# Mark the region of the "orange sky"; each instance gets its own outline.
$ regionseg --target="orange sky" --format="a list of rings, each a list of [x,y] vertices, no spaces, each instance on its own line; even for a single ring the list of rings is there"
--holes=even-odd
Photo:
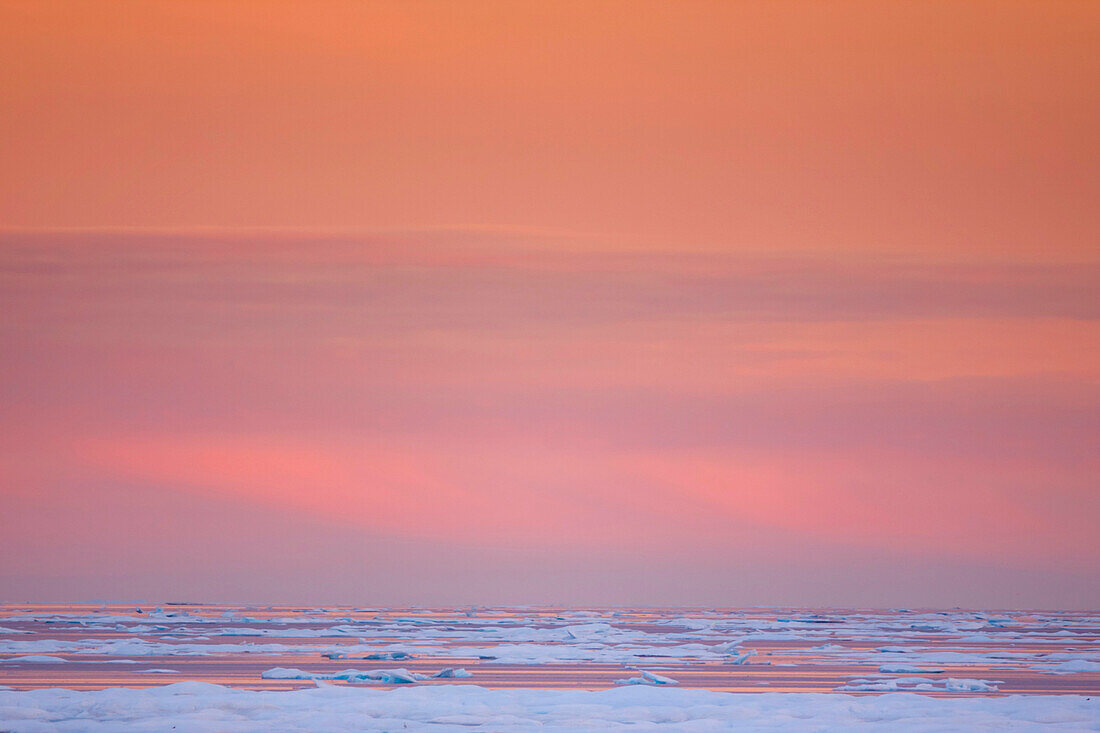
[[[1093,605],[1100,603],[1100,467],[1094,454],[1100,431],[1100,4],[1084,2],[271,3],[209,2],[0,2],[0,416],[0,590],[30,598],[175,594],[324,602],[622,602]],[[376,595],[346,590],[368,580]],[[361,559],[332,567],[333,554]]]
[[[1096,256],[1099,135],[1100,7],[1090,2],[551,2],[134,2],[3,2],[0,21],[0,159],[4,160],[0,222],[31,226],[501,226],[585,232],[684,246],[973,252],[1069,259]]]

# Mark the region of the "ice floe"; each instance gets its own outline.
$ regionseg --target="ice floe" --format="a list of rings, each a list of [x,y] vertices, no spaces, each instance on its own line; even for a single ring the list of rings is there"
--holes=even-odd
[[[634,730],[703,731],[736,730],[802,732],[832,730],[879,732],[910,731],[1097,730],[1100,726],[1100,699],[1077,696],[1016,696],[938,699],[907,693],[862,697],[764,692],[748,695],[654,685],[634,685],[599,691],[509,689],[491,690],[469,685],[415,686],[385,690],[329,685],[292,691],[235,690],[208,683],[184,682],[156,688],[80,692],[56,688],[25,692],[0,691],[0,726],[13,733],[52,731],[59,733],[125,733],[167,729],[167,720],[179,731],[283,732],[412,730],[417,731],[461,731],[475,729],[511,733],[583,730]]]
[[[990,692],[999,690],[997,685],[1003,683],[972,679],[968,679],[950,678],[945,681],[945,688],[950,691],[963,692]]]
[[[431,675],[432,678],[448,679],[457,678],[469,678],[473,676],[473,674],[463,668],[445,668]]]
[[[375,660],[406,660],[415,658],[414,654],[404,651],[393,651],[364,653],[360,654],[347,652],[333,651],[322,653],[322,656],[332,659],[352,659]]]
[[[622,685],[634,685],[638,684],[649,685],[675,685],[679,684],[677,680],[648,671],[642,671],[640,676],[617,680],[614,683]]]
[[[388,684],[407,684],[429,679],[433,677],[461,677],[472,676],[465,670],[445,669],[434,675],[427,675],[410,671],[404,668],[367,670],[349,669],[331,673],[309,672],[294,668],[277,668],[264,671],[260,676],[265,679],[296,680],[342,680],[350,682],[376,682]]]
[[[203,656],[233,654],[276,654],[301,651],[305,647],[280,644],[222,644],[168,643],[147,641],[139,638],[123,639],[85,639],[77,641],[50,639],[40,639],[25,641],[0,641],[0,653],[57,652],[78,655],[135,656]]]
[[[879,672],[884,673],[919,674],[929,674],[942,673],[946,670],[939,668],[921,667],[916,665],[892,663],[893,664],[884,664],[879,666]]]
[[[1059,674],[1057,675],[1079,673],[1100,672],[1100,662],[1081,659],[1063,662],[1047,666],[1039,665],[1032,667],[1037,671],[1047,674]]]
[[[998,690],[997,686],[1001,682],[963,678],[951,678],[939,681],[923,677],[904,677],[900,678],[870,679],[853,679],[844,685],[835,688],[836,691],[847,692],[886,692],[909,691],[932,691],[936,690],[954,692],[994,692]]]

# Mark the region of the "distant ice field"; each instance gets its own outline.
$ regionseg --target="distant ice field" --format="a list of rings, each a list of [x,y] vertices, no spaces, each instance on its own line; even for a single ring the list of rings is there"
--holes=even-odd
[[[1100,730],[1100,613],[1035,611],[658,608],[321,608],[192,604],[145,605],[83,603],[42,605],[0,604],[0,731],[160,730],[169,718],[178,731],[301,730],[540,730],[603,728],[833,730],[850,728],[892,730]]]

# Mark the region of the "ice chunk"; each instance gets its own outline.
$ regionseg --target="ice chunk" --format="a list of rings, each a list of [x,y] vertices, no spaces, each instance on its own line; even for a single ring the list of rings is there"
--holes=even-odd
[[[730,641],[717,644],[711,647],[710,648],[712,652],[730,654],[739,654],[743,653],[739,641]]]
[[[989,681],[973,679],[959,678],[950,678],[946,680],[946,689],[950,691],[967,692],[990,692],[998,690],[997,683]]]
[[[263,671],[260,678],[267,679],[313,679],[317,678],[316,673],[309,673],[299,669],[277,667]]]
[[[603,636],[612,630],[611,624],[605,623],[592,623],[590,624],[583,624],[564,627],[564,630],[568,638],[579,640],[589,640]]]
[[[884,680],[869,680],[858,679],[850,681],[845,685],[833,688],[838,691],[853,691],[884,692],[899,691],[899,686],[897,680],[892,679]]]
[[[464,668],[445,668],[430,676],[433,678],[468,678],[474,676]]]
[[[371,670],[355,677],[349,678],[349,681],[358,681],[363,679],[381,682],[388,684],[403,684],[414,683],[420,680],[428,679],[427,675],[412,672],[403,668],[398,669],[382,670]]]
[[[904,664],[890,663],[879,666],[879,673],[921,674],[934,673],[943,673],[945,669],[922,667],[910,664]]]
[[[1036,666],[1032,668],[1044,674],[1068,674],[1088,672],[1100,672],[1100,662],[1079,659],[1048,666]]]
[[[260,676],[265,679],[331,680],[344,680],[350,682],[378,682],[386,684],[406,684],[428,679],[427,675],[412,672],[403,668],[396,669],[366,670],[348,669],[333,673],[310,672],[294,668],[282,668],[278,667],[264,671]]]
[[[640,677],[634,677],[615,681],[616,684],[633,685],[675,685],[679,682],[671,678],[647,671],[642,671]]]
[[[324,653],[322,656],[332,659],[353,659],[376,660],[407,660],[414,659],[416,655],[403,651],[374,652],[363,654],[357,654],[335,651]]]

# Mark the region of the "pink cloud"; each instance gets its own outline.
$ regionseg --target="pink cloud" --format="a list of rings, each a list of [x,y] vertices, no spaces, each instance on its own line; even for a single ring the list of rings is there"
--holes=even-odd
[[[447,553],[488,553],[488,564],[465,571],[487,582],[513,552],[585,558],[637,571],[670,556],[742,557],[759,567],[868,554],[901,558],[922,568],[945,566],[1096,569],[1100,554],[1091,528],[1097,515],[1098,354],[1092,265],[1042,267],[1012,263],[840,259],[663,250],[633,252],[582,239],[554,249],[512,232],[435,232],[355,240],[285,235],[261,244],[228,236],[17,235],[0,254],[0,333],[3,337],[0,493],[20,518],[5,530],[29,548],[45,535],[55,542],[36,551],[34,566],[55,574],[89,541],[96,557],[130,557],[182,503],[194,515],[200,544],[227,526],[203,516],[201,507],[231,505],[239,516],[225,520],[258,543],[271,535],[253,515],[301,524],[301,541],[318,544],[333,527],[391,549],[416,545]],[[238,553],[257,574],[278,572],[260,553]],[[137,533],[118,532],[118,512],[129,501]],[[119,561],[150,579],[149,567]],[[858,580],[837,580],[854,593]],[[0,567],[18,573],[18,558]]]

